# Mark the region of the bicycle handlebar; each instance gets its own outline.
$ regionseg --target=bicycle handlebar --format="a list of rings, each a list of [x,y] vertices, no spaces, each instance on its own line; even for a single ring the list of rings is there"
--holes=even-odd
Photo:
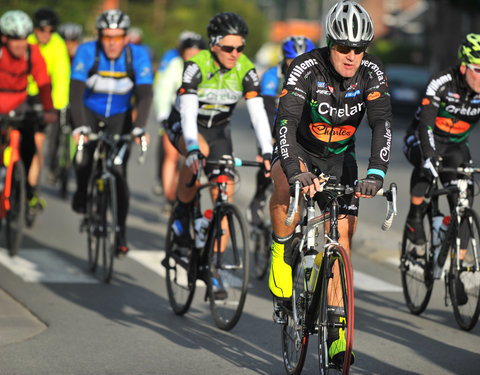
[[[200,163],[199,169],[198,169],[197,173],[193,175],[191,180],[185,185],[188,187],[192,187],[195,183],[200,177],[202,169],[204,168],[203,161],[204,159],[205,165],[221,166],[225,168],[230,168],[234,169],[236,167],[246,166],[251,167],[263,167],[263,162],[244,160],[237,157],[233,158],[225,156],[224,158],[220,159],[207,159],[203,157],[199,159]]]

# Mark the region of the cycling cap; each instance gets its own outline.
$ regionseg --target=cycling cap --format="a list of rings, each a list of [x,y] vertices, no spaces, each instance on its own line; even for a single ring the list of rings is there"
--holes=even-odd
[[[351,47],[366,47],[372,40],[374,36],[374,29],[372,20],[367,11],[360,5],[353,1],[340,1],[330,9],[326,17],[326,32],[328,44],[334,43]]]
[[[60,24],[59,31],[58,29],[60,35],[61,35],[64,40],[78,40],[82,38],[83,32],[83,28],[81,25],[73,23],[66,23],[61,25]]]
[[[282,45],[283,55],[285,59],[290,58],[294,58],[306,52],[312,51],[315,47],[312,41],[308,38],[304,36],[291,36],[284,40]]]
[[[33,16],[33,21],[34,27],[41,28],[47,26],[51,26],[55,31],[58,26],[60,22],[59,16],[56,11],[51,8],[47,7],[41,7],[36,10]]]
[[[8,37],[17,38],[25,38],[31,33],[33,29],[33,25],[31,20],[29,16],[24,12],[20,10],[11,10],[4,13],[0,19],[0,30],[2,34]]]
[[[189,36],[181,40],[181,41],[178,48],[181,54],[185,49],[191,48],[206,49],[206,43],[200,34],[190,32]]]
[[[210,39],[210,45],[212,46],[218,43],[221,38],[227,35],[239,35],[245,37],[248,33],[248,28],[245,22],[242,17],[235,13],[231,12],[223,12],[215,15],[210,21],[207,27],[207,34]]]
[[[464,63],[471,64],[480,64],[480,34],[469,33],[465,39],[459,47],[458,56]]]
[[[128,15],[117,9],[108,10],[98,16],[96,22],[96,27],[99,31],[105,29],[122,29],[127,30],[130,26],[130,19]]]

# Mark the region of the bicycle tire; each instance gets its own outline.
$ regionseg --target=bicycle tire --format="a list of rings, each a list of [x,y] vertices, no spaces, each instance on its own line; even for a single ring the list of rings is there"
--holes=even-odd
[[[269,267],[270,260],[271,232],[267,229],[261,229],[257,228],[251,235],[253,246],[254,274],[256,279],[262,280],[265,276]]]
[[[105,283],[109,283],[112,277],[114,260],[116,252],[118,231],[117,196],[115,178],[111,176],[111,178],[104,180],[104,187],[101,196],[101,221],[103,230],[99,232],[102,234],[99,238],[100,242],[101,258],[101,272],[102,278]]]
[[[85,217],[87,237],[87,253],[88,267],[91,272],[95,272],[98,264],[99,244],[96,233],[100,224],[99,223],[99,215],[101,211],[101,196],[97,182],[97,178],[92,177],[88,184],[86,210],[86,217]]]
[[[423,218],[424,225],[426,236],[426,243],[423,245],[415,245],[408,239],[407,234],[408,228],[405,226],[402,239],[400,263],[401,277],[403,292],[406,304],[412,314],[419,315],[425,310],[429,302],[432,293],[434,281],[433,274],[433,263],[430,251],[431,246],[431,222],[429,219],[428,211],[425,211]]]
[[[230,203],[223,203],[215,209],[211,234],[207,243],[209,247],[207,282],[207,289],[212,315],[216,325],[223,330],[230,330],[237,324],[242,312],[247,294],[249,273],[249,253],[246,226],[238,208]],[[228,228],[226,232],[215,225],[216,222],[221,223],[225,217]],[[221,243],[226,239],[225,251],[217,252],[217,243]],[[220,287],[214,286],[212,276],[219,282]]]
[[[190,308],[194,295],[196,287],[197,270],[195,254],[191,245],[190,248],[181,248],[174,240],[174,233],[172,226],[175,219],[175,207],[173,207],[172,212],[168,221],[165,246],[166,256],[162,263],[166,268],[166,283],[169,302],[176,315],[184,315]]]
[[[318,330],[318,352],[320,370],[322,374],[348,374],[350,369],[351,359],[353,346],[354,324],[354,299],[353,276],[352,268],[350,259],[347,253],[342,247],[334,245],[330,249],[334,251],[327,258],[323,260],[320,275],[322,281],[320,284],[321,289],[320,311],[317,324]],[[342,341],[338,344],[345,347],[345,352],[343,362],[343,366],[338,367],[333,362],[329,356],[329,335],[328,328],[339,323],[331,321],[328,315],[328,300],[333,298],[340,303],[338,306],[343,306],[345,315],[342,323],[342,328],[339,328],[339,337],[344,337],[346,341]],[[339,295],[329,284],[334,279],[329,276],[333,273],[337,273],[340,277],[341,291]],[[338,268],[338,272],[331,271],[336,261]],[[330,295],[326,296],[329,289]],[[331,345],[335,345],[334,341]]]
[[[305,327],[305,316],[307,308],[307,302],[304,287],[304,272],[299,253],[298,246],[293,245],[292,283],[293,288],[292,293],[292,309],[291,313],[287,315],[287,324],[283,325],[281,329],[282,355],[284,364],[287,374],[300,374],[303,368],[307,352],[309,340],[309,334]]]
[[[26,185],[25,183],[26,179],[25,169],[22,161],[18,160],[13,165],[11,186],[10,205],[10,209],[6,214],[6,247],[11,257],[17,255],[23,236],[25,221],[24,214],[25,216]]]
[[[478,215],[470,209],[465,211],[462,217],[462,223],[468,220],[468,233],[469,239],[466,253],[460,255],[461,260],[459,270],[456,266],[456,253],[455,248],[450,248],[451,253],[448,282],[450,295],[455,319],[460,328],[469,332],[475,326],[478,320],[480,311],[480,271],[475,264],[479,262],[480,230]],[[463,289],[464,295],[459,289]]]

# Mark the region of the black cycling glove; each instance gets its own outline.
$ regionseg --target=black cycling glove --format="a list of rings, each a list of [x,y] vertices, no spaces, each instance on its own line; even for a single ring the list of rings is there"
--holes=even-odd
[[[367,175],[367,177],[363,179],[358,180],[355,190],[355,192],[360,192],[362,195],[375,196],[378,191],[382,188],[383,184],[383,180],[380,176],[376,175]]]
[[[301,187],[306,187],[311,185],[314,184],[313,180],[318,177],[316,175],[310,172],[304,172],[295,175],[288,180],[288,181],[290,185],[294,185],[297,180],[301,183]]]

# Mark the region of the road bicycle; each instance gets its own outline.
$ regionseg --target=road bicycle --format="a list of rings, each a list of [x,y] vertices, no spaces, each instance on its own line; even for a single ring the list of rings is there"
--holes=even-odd
[[[83,163],[84,149],[86,145],[84,137],[88,136],[88,143],[95,142],[95,150],[93,154],[93,164],[87,190],[86,213],[79,230],[87,232],[88,265],[91,272],[96,272],[100,256],[101,264],[101,277],[105,283],[109,283],[112,276],[114,259],[117,248],[117,240],[119,233],[116,177],[113,171],[114,165],[123,165],[125,156],[133,139],[137,137],[141,138],[141,150],[139,162],[143,163],[147,147],[145,135],[119,134],[112,135],[105,132],[105,122],[99,121],[99,133],[81,134],[79,141],[75,158],[77,163]]]
[[[247,161],[225,156],[218,160],[206,160],[206,164],[219,169],[219,175],[215,180],[200,184],[189,212],[190,224],[188,231],[189,242],[183,246],[175,241],[173,226],[175,219],[175,205],[168,223],[166,238],[166,255],[162,263],[167,272],[166,281],[168,296],[172,309],[178,315],[184,315],[189,309],[195,293],[197,280],[203,281],[206,285],[205,300],[209,300],[211,312],[216,325],[222,330],[231,330],[236,324],[241,316],[247,293],[249,273],[249,249],[246,225],[239,209],[232,203],[228,202],[227,189],[228,180],[227,171],[234,171],[235,167],[244,166],[263,166],[261,162]],[[200,207],[201,193],[204,189],[218,188],[218,194],[213,206],[213,210],[210,222],[206,230],[204,246],[197,248],[195,244],[198,234],[195,230],[194,218],[200,217],[202,212]],[[197,175],[188,185],[192,186],[196,183]]]
[[[21,136],[17,127],[20,126],[25,116],[17,114],[13,112],[9,115],[0,115],[0,225],[5,228],[4,238],[4,242],[10,256],[15,256],[18,252],[22,240],[25,221],[24,217],[25,213],[26,191],[26,175],[24,165],[20,156],[20,148]]]
[[[438,183],[438,178],[434,179],[431,191],[426,196],[422,209],[424,226],[426,234],[426,242],[422,245],[415,245],[408,239],[406,227],[403,234],[400,262],[401,277],[404,295],[407,307],[414,315],[419,315],[426,309],[431,296],[435,279],[440,279],[444,270],[445,295],[444,299],[446,306],[452,305],[455,319],[460,328],[467,331],[473,328],[478,320],[480,309],[480,264],[479,255],[480,231],[478,215],[470,206],[467,194],[470,186],[473,188],[474,174],[480,173],[480,168],[469,165],[465,167],[453,168],[441,168],[440,172],[455,172],[458,176],[457,184],[439,188]],[[439,199],[441,195],[446,195],[451,203],[450,220],[444,236],[438,249],[438,257],[435,261],[435,250],[432,239],[434,235],[433,218],[441,215],[439,207]]]
[[[339,242],[338,223],[339,217],[339,205],[342,200],[342,196],[354,193],[355,188],[336,183],[335,177],[321,175],[320,178],[323,182],[321,191],[327,199],[326,210],[316,217],[315,206],[315,199],[305,195],[306,212],[298,224],[293,243],[293,260],[292,264],[293,284],[292,297],[288,302],[276,306],[277,312],[282,319],[281,331],[282,353],[285,369],[288,374],[300,374],[305,360],[310,336],[318,333],[318,357],[321,374],[348,374],[351,362],[354,330],[354,296],[352,268],[349,256]],[[392,183],[388,191],[381,190],[377,195],[384,195],[387,200],[387,215],[381,229],[387,230],[391,225],[396,212],[396,184]],[[290,201],[287,218],[284,224],[291,225],[296,215],[300,193],[300,183],[296,181],[294,195]],[[344,351],[343,365],[333,362],[329,355],[330,347],[339,344]],[[323,248],[318,244],[316,239],[319,235],[323,223],[324,243]],[[335,301],[335,306],[328,305],[330,301]]]
[[[65,108],[60,111],[59,116],[59,126],[58,139],[54,141],[58,142],[58,148],[56,148],[56,153],[52,157],[56,158],[56,167],[54,171],[54,182],[58,182],[60,196],[64,199],[68,199],[68,183],[72,168],[72,158],[71,151],[75,150],[75,145],[72,136],[72,129],[69,123],[69,109]]]

